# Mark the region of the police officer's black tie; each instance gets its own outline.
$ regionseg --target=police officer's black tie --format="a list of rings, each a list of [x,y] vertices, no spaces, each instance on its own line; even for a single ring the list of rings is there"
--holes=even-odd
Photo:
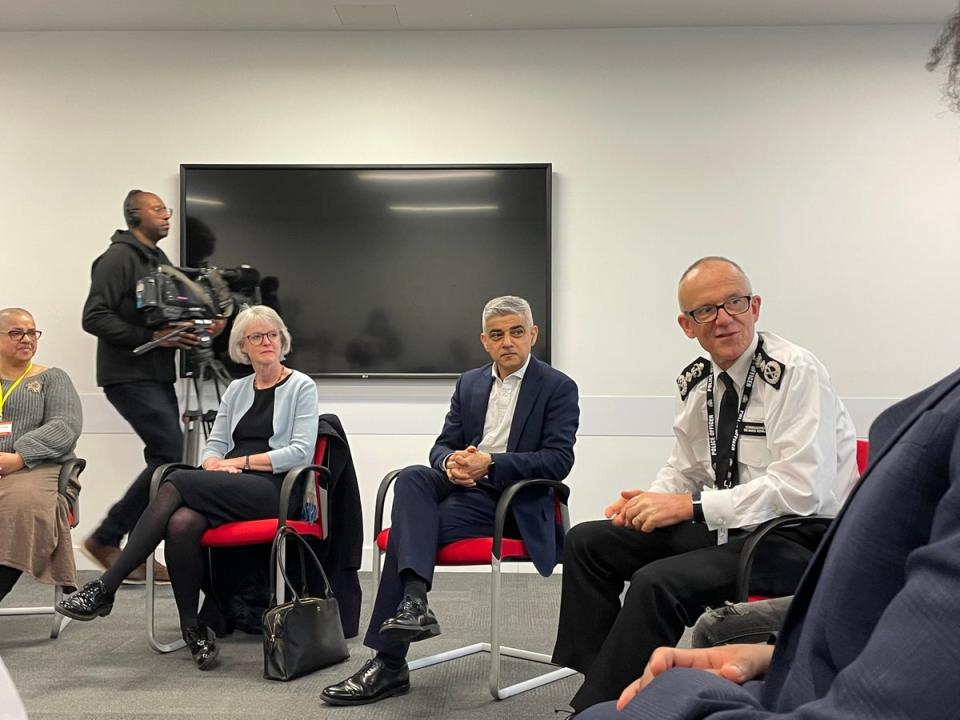
[[[735,485],[738,481],[738,462],[736,450],[731,447],[739,410],[739,397],[731,377],[725,372],[720,372],[719,377],[725,388],[721,401],[718,417],[717,438],[717,462],[715,470],[717,481],[717,487],[721,489]]]

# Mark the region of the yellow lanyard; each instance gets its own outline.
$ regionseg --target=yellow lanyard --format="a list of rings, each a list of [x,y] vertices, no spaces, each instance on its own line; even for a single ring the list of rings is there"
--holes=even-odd
[[[28,374],[32,368],[32,361],[23,373],[8,389],[5,394],[2,390],[2,385],[0,385],[0,420],[2,420],[3,414],[3,405],[13,391]]]

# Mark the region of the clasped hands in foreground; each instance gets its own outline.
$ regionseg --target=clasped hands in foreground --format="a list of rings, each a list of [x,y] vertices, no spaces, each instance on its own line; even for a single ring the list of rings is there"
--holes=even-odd
[[[691,494],[678,494],[646,492],[639,490],[622,490],[618,499],[604,509],[604,514],[614,525],[638,530],[651,533],[655,529],[693,520],[693,503]]]
[[[445,461],[445,468],[447,476],[451,483],[463,487],[471,488],[476,486],[476,481],[488,475],[490,465],[492,461],[491,455],[478,450],[476,446],[471,445],[464,450],[452,452]]]
[[[659,675],[673,668],[685,668],[701,670],[718,676],[738,684],[762,678],[769,668],[774,650],[773,645],[741,644],[734,644],[711,648],[697,649],[685,649],[665,647],[658,648],[652,655],[642,676],[625,688],[616,704],[617,710],[622,710],[649,684]]]

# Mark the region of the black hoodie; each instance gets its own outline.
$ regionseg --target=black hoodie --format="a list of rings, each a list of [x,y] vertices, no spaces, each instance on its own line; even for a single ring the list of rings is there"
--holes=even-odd
[[[91,273],[91,288],[83,310],[82,325],[84,330],[98,337],[97,360],[97,383],[101,386],[144,380],[174,383],[175,377],[175,349],[158,347],[140,356],[131,354],[134,348],[151,340],[153,331],[147,328],[143,318],[136,308],[136,282],[155,270],[159,264],[172,264],[160,248],[151,249],[142,243],[129,231],[116,230],[107,250],[93,262]]]

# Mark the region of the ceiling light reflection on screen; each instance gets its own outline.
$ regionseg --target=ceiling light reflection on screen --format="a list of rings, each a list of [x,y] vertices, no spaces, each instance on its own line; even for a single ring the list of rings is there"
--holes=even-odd
[[[500,206],[495,204],[453,205],[414,205],[410,204],[404,205],[396,204],[392,204],[387,207],[392,211],[396,212],[433,214],[456,213],[497,212]]]
[[[423,182],[449,180],[489,179],[496,176],[496,171],[491,169],[461,170],[427,170],[361,171],[356,174],[358,180],[376,182]]]
[[[192,196],[188,195],[186,198],[187,203],[199,205],[212,206],[220,207],[225,205],[224,201],[218,199],[198,196]]]

